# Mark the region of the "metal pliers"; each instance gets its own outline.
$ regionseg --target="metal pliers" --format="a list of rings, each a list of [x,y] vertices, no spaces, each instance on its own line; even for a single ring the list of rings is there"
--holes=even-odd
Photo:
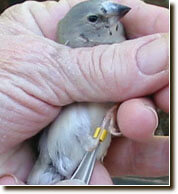
[[[71,178],[71,180],[74,179],[78,179],[82,181],[86,184],[88,185],[91,178],[91,177],[94,167],[96,160],[97,151],[101,143],[102,142],[106,139],[108,132],[106,129],[103,129],[99,127],[98,128],[97,127],[93,136],[93,138],[98,139],[99,142],[97,147],[92,151],[90,152],[86,152],[81,162],[75,172]]]

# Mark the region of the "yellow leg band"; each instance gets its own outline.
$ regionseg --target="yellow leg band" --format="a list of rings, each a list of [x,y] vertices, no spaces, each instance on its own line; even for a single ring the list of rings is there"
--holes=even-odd
[[[106,139],[108,132],[106,129],[102,129],[99,127],[97,128],[96,129],[94,133],[93,138],[100,138],[98,139],[102,142]]]
[[[101,132],[101,134],[99,140],[102,142],[106,139],[108,132],[106,129],[103,129]]]
[[[93,136],[93,138],[98,138],[99,134],[100,134],[101,128],[99,126],[98,129],[97,127]]]

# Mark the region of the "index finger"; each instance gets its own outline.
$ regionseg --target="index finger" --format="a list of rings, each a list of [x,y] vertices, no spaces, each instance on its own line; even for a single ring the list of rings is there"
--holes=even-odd
[[[140,0],[112,0],[114,1],[124,5],[126,5],[132,8],[131,10],[122,20],[126,30],[128,38],[135,38],[139,37],[156,33],[164,33],[169,31],[169,10],[165,8],[147,4]],[[79,3],[85,0],[71,0],[73,1],[66,0],[62,0],[58,2],[60,3],[58,4],[63,5],[65,4],[69,6],[65,6],[65,12],[64,9],[60,11],[60,6],[56,6],[56,12],[60,13],[60,19],[68,12],[70,8],[71,8],[78,3]]]
[[[129,38],[135,38],[156,33],[165,33],[169,31],[169,10],[165,8],[147,4],[140,0],[120,0],[119,3],[126,5],[132,8],[130,12],[122,19],[122,21],[126,29],[127,34]]]
[[[40,2],[32,1],[28,1],[25,3],[14,6],[8,9],[1,15],[3,21],[4,20],[7,26],[7,22],[6,18],[13,21],[20,21],[19,23],[23,26],[23,29],[26,28],[36,34],[45,36],[47,38],[54,40],[56,40],[56,36],[57,26],[58,22],[63,18],[70,9],[72,7],[78,3],[85,0],[60,0],[59,2],[51,1]],[[127,32],[128,38],[134,38],[142,36],[149,35],[155,33],[161,33],[168,32],[169,26],[169,12],[166,8],[156,7],[158,6],[149,5],[140,0],[113,0],[119,3],[124,4],[132,8],[131,10],[122,20]],[[11,17],[8,16],[11,15]]]

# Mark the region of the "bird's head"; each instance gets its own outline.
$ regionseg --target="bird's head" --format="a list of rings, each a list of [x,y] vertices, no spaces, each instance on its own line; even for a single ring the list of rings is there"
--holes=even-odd
[[[59,42],[62,41],[61,43],[65,43],[71,47],[90,46],[94,46],[100,44],[107,44],[116,42],[120,42],[112,39],[118,36],[123,36],[123,29],[122,24],[118,21],[132,9],[127,6],[115,3],[108,0],[90,0],[78,4],[71,9],[63,19],[59,23],[59,29],[58,33],[59,37]],[[122,42],[122,37],[121,40]]]

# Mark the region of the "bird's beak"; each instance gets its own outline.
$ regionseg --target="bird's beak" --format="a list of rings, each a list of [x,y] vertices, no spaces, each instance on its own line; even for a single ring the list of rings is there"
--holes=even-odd
[[[119,18],[119,19],[126,15],[131,9],[130,7],[123,5],[115,3],[108,1],[106,1],[102,3],[103,8],[106,14],[111,17],[114,16],[118,16]]]

